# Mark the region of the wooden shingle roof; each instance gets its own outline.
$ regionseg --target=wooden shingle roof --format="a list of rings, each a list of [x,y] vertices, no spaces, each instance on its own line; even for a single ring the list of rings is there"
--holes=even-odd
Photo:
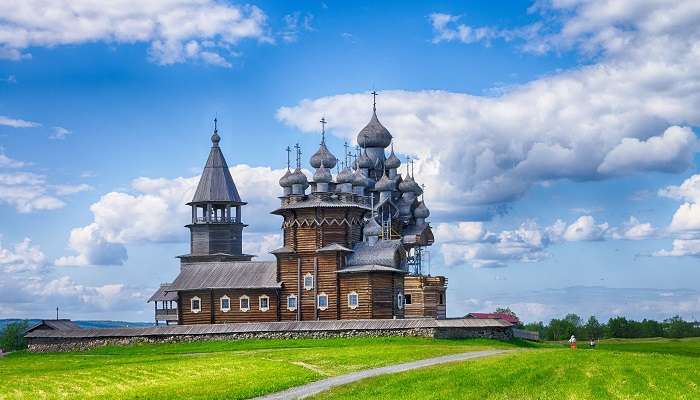
[[[171,285],[170,283],[164,283],[160,285],[160,286],[148,300],[147,302],[162,301],[177,301],[177,292],[168,291]]]
[[[178,291],[208,289],[233,289],[256,288],[278,288],[282,286],[276,279],[276,261],[234,261],[232,262],[206,262],[187,264],[183,264],[180,273],[167,290],[172,291]]]
[[[212,137],[213,144],[202,174],[196,191],[191,203],[215,202],[242,203],[242,202],[222,152],[218,144],[218,140],[213,140],[219,136],[215,133],[216,137]]]

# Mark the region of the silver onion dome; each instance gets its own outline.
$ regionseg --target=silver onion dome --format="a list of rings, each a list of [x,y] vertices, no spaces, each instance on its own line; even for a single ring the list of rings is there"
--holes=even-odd
[[[380,180],[375,183],[374,188],[376,191],[383,192],[387,192],[394,191],[395,189],[395,181],[387,177],[386,172],[380,179]]]
[[[400,191],[405,193],[409,192],[416,193],[414,194],[419,195],[423,192],[422,191],[421,187],[416,183],[412,177],[408,176],[399,184],[399,189]]]
[[[369,123],[358,133],[357,142],[362,148],[375,147],[386,148],[391,143],[392,137],[391,133],[379,122],[375,110]]]
[[[350,169],[346,167],[337,174],[336,179],[336,183],[339,184],[352,183],[353,179],[353,174]]]
[[[319,168],[318,167],[313,176],[313,178],[314,182],[319,183],[330,183],[332,180],[332,175],[329,169],[325,167],[325,163],[322,163]]]
[[[300,184],[306,186],[304,187],[308,187],[308,180],[305,174],[298,168],[289,176],[289,181],[292,185],[296,184]]]
[[[290,181],[290,177],[292,176],[292,172],[288,169],[285,173],[280,179],[279,181],[279,185],[284,188],[290,187],[293,185]]]
[[[353,186],[366,187],[369,185],[368,179],[359,171],[361,170],[356,170],[352,175],[352,182]]]
[[[310,165],[314,168],[319,168],[322,164],[331,169],[335,167],[337,163],[337,158],[330,152],[326,146],[325,142],[322,142],[317,152],[311,156],[310,161]]]
[[[365,151],[363,151],[357,159],[357,165],[359,168],[363,168],[367,169],[372,168],[373,164],[371,158],[367,155]]]
[[[363,229],[363,232],[365,236],[379,236],[381,232],[382,228],[381,227],[376,221],[374,217],[371,217],[367,223],[365,225]]]
[[[396,156],[392,146],[392,148],[391,152],[389,156],[386,160],[384,164],[387,169],[397,169],[401,166],[401,162],[399,158]]]
[[[425,206],[425,204],[422,200],[413,212],[415,218],[420,218],[425,219],[429,217],[430,213],[429,209]]]

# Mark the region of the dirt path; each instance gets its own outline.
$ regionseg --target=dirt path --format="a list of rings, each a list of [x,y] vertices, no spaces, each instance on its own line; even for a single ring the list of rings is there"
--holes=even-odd
[[[273,400],[302,399],[330,389],[334,387],[354,382],[363,379],[388,374],[396,373],[429,366],[446,363],[486,357],[510,352],[513,350],[487,350],[483,351],[470,352],[455,354],[411,362],[355,372],[348,374],[325,379],[264,396],[253,399],[256,400]]]

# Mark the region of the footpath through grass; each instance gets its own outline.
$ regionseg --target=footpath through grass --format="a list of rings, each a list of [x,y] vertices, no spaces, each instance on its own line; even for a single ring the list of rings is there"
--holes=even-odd
[[[444,365],[403,373],[374,378],[338,388],[315,397],[319,399],[480,399],[675,399],[700,399],[700,339],[656,339],[652,340],[612,340],[603,342],[594,350],[582,347],[575,351],[562,347],[525,351],[484,359]]]
[[[351,339],[218,341],[174,344],[140,345],[124,347],[104,347],[85,352],[40,354],[18,353],[0,358],[0,399],[101,399],[106,398],[137,399],[242,399],[281,390],[331,376],[398,363],[468,351],[524,346],[522,342],[514,344],[482,339],[462,340],[440,340],[417,338],[355,338]]]

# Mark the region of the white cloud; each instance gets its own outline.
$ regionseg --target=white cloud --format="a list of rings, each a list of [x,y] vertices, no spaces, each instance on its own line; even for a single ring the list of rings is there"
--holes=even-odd
[[[55,185],[54,188],[55,193],[60,196],[69,195],[78,193],[91,190],[94,188],[87,184],[77,184],[75,185]]]
[[[12,118],[5,116],[0,116],[0,125],[16,128],[29,128],[40,127],[41,124],[34,122],[21,119]]]
[[[0,204],[4,203],[14,206],[17,211],[21,213],[29,213],[38,210],[51,210],[64,207],[65,203],[61,200],[48,193],[48,189],[45,176],[26,172],[14,172],[12,173],[0,173]]]
[[[643,223],[636,218],[632,216],[629,220],[617,229],[613,230],[612,238],[617,239],[640,240],[652,237],[656,234],[656,230],[649,222]]]
[[[49,137],[49,139],[56,140],[64,140],[68,135],[72,133],[71,131],[67,129],[62,127],[57,126],[52,128],[52,133]]]
[[[191,211],[185,204],[191,200],[199,180],[199,176],[186,178],[180,177],[174,179],[141,177],[133,180],[131,186],[135,193],[111,192],[104,195],[89,208],[93,214],[93,222],[83,227],[74,228],[70,233],[69,248],[78,254],[61,257],[55,261],[58,266],[122,265],[127,259],[126,245],[132,243],[186,241],[187,229],[183,227],[191,218]],[[253,167],[246,165],[237,165],[229,168],[243,200],[250,203],[242,208],[243,221],[254,221],[254,225],[247,228],[245,233],[254,235],[251,243],[243,242],[253,254],[263,255],[276,246],[270,244],[277,239],[279,245],[279,235],[263,234],[279,229],[278,217],[268,214],[278,205],[276,197],[281,191],[277,182],[284,172],[266,167]]]
[[[0,146],[0,168],[21,168],[29,165],[29,163],[24,162],[16,160],[13,159],[9,157],[4,153],[4,149]]]
[[[520,34],[518,32],[505,30],[500,30],[489,27],[475,27],[464,24],[456,24],[461,17],[443,13],[433,13],[428,16],[434,32],[433,43],[456,41],[468,44],[472,43],[483,42],[488,46],[492,40],[497,38],[509,40]]]
[[[654,253],[653,256],[668,257],[680,257],[687,256],[700,257],[700,239],[686,239],[681,238],[673,240],[672,249],[670,250],[660,250]]]
[[[692,1],[648,5],[634,9],[630,15],[619,13],[612,6],[597,2],[562,11],[560,2],[545,10],[556,14],[562,29],[548,36],[540,45],[552,48],[555,44],[600,53],[593,64],[551,74],[514,87],[496,96],[482,96],[442,91],[388,91],[381,93],[378,102],[379,117],[396,138],[395,145],[400,152],[417,157],[416,176],[431,189],[431,210],[471,217],[481,211],[481,218],[495,207],[518,199],[534,184],[560,179],[597,180],[640,171],[676,172],[689,165],[689,156],[694,152],[692,134],[685,126],[700,125],[700,28],[688,15],[696,15]],[[316,132],[318,115],[325,115],[329,122],[328,129],[337,135],[352,140],[369,119],[371,98],[368,94],[339,94],[315,99],[306,99],[293,106],[281,107],[277,113],[278,120],[306,132]],[[639,159],[639,149],[652,150],[647,161]],[[595,50],[585,44],[593,37]]]
[[[609,225],[607,223],[597,224],[595,220],[592,216],[580,216],[575,222],[568,226],[563,235],[563,238],[568,241],[594,241],[603,240],[609,229]]]
[[[662,136],[654,136],[644,141],[634,138],[623,138],[621,142],[608,153],[597,170],[604,174],[620,174],[641,171],[681,172],[689,168],[692,164],[693,155],[697,149],[697,139],[691,128],[673,126],[666,129]]]
[[[5,274],[27,272],[37,272],[43,269],[47,265],[45,256],[38,245],[34,245],[29,238],[25,238],[21,242],[17,243],[11,248],[3,248],[0,242],[0,269]]]
[[[285,25],[284,29],[280,32],[283,42],[292,43],[297,41],[301,31],[311,31],[315,30],[312,26],[313,16],[312,14],[303,14],[299,11],[285,15],[283,18]]]
[[[108,6],[98,2],[82,0],[29,0],[16,3],[0,2],[0,58],[19,60],[30,55],[22,52],[32,47],[47,47],[95,42],[116,43],[150,43],[149,55],[153,61],[165,65],[193,60],[199,60],[221,66],[230,66],[221,53],[230,52],[230,48],[245,38],[266,42],[272,41],[266,31],[266,16],[261,9],[250,5],[239,6],[213,0],[168,0],[147,2],[130,0],[115,0]]]
[[[670,186],[659,191],[660,196],[666,197],[678,200],[686,200],[674,213],[669,230],[676,233],[685,232],[700,231],[700,173],[687,178],[680,186]]]

